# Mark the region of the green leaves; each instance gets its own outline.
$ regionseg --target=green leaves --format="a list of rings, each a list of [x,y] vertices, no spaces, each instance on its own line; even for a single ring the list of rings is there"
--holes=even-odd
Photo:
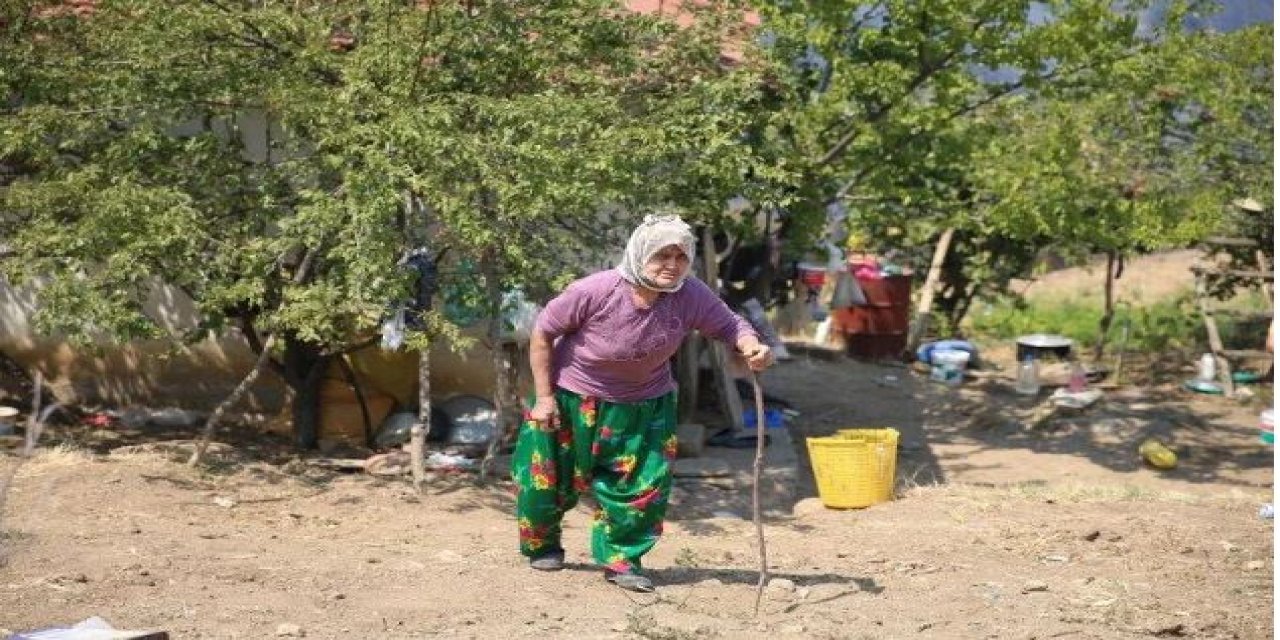
[[[176,286],[193,298],[208,327],[248,318],[258,327],[337,349],[370,334],[389,305],[406,297],[411,282],[395,263],[407,249],[424,244],[449,251],[444,277],[471,278],[447,267],[463,260],[495,260],[504,286],[542,292],[616,246],[612,227],[629,228],[641,209],[665,205],[705,219],[719,211],[728,197],[741,191],[752,154],[740,137],[761,84],[750,64],[728,70],[719,63],[722,47],[741,40],[741,4],[719,1],[698,6],[692,24],[630,13],[608,0],[527,0],[497,3],[314,2],[202,3],[121,0],[101,3],[90,19],[4,22],[14,49],[0,48],[0,87],[21,100],[0,122],[0,157],[19,172],[4,192],[0,237],[11,238],[15,256],[0,266],[6,276],[22,283],[45,279],[38,310],[47,327],[85,340],[102,335],[117,339],[161,335],[161,325],[143,311],[156,281]],[[442,316],[434,316],[423,339],[457,336]]]
[[[1070,255],[1106,250],[1137,251],[1184,244],[1222,222],[1223,205],[1233,197],[1271,193],[1269,155],[1258,151],[1270,147],[1270,25],[1262,25],[1229,34],[1183,32],[1181,17],[1204,4],[1163,4],[1163,19],[1140,30],[1137,18],[1151,3],[998,0],[941,2],[806,0],[760,4],[771,39],[778,109],[756,121],[752,140],[770,168],[756,173],[776,190],[795,194],[789,205],[797,228],[818,230],[832,200],[848,205],[851,229],[874,244],[868,249],[904,251],[917,265],[927,264],[934,240],[947,226],[959,229],[942,304],[963,312],[968,297],[987,289],[1000,290],[1011,276],[1024,275],[1037,251],[1047,248]]]

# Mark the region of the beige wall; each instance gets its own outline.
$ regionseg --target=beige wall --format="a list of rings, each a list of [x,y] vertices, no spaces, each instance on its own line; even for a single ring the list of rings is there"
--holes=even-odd
[[[0,278],[0,351],[27,369],[39,367],[61,400],[72,403],[121,407],[132,405],[159,407],[173,406],[207,412],[223,400],[252,367],[255,356],[239,333],[210,339],[179,349],[162,342],[137,342],[123,345],[104,343],[93,349],[75,349],[64,341],[35,336],[30,320],[35,304],[31,288],[14,288]],[[465,354],[455,354],[443,347],[432,349],[432,395],[439,398],[459,393],[490,395],[493,380],[490,350],[478,344]],[[386,354],[375,348],[356,355],[354,360],[366,383],[391,395],[412,400],[416,395],[417,357],[412,353]],[[166,329],[175,330],[195,325],[196,317],[191,300],[172,287],[157,285],[146,311]],[[236,411],[273,414],[285,407],[286,388],[276,375],[264,374]]]

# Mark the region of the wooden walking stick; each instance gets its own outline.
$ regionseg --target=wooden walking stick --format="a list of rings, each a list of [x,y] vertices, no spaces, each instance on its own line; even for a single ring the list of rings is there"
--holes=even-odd
[[[754,609],[754,615],[758,617],[762,595],[767,579],[768,570],[767,563],[767,555],[760,506],[760,484],[764,453],[766,424],[763,403],[763,393],[758,372],[751,372],[756,412],[756,451],[753,468],[752,498],[753,510],[753,521],[755,525],[758,545],[760,567]]]

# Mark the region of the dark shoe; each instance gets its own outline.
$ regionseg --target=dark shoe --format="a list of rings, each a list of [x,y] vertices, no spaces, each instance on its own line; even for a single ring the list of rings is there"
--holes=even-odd
[[[646,577],[637,573],[621,573],[610,571],[606,571],[606,580],[626,590],[641,593],[650,593],[654,592],[654,584]]]
[[[529,563],[530,567],[536,570],[543,571],[558,571],[564,569],[565,552],[561,549],[546,552],[538,556],[530,558]]]

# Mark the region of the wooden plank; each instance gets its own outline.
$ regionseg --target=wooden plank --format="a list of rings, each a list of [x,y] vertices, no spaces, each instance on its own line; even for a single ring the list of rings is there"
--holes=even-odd
[[[954,228],[947,228],[940,237],[936,245],[931,264],[921,291],[921,296],[916,313],[909,329],[904,355],[913,354],[927,330],[935,291],[942,267],[954,233]]]
[[[1207,293],[1204,274],[1197,272],[1195,290],[1196,298],[1206,329],[1211,350],[1217,365],[1218,376],[1223,385],[1224,393],[1229,396],[1234,393],[1234,384],[1228,358],[1223,354],[1224,348],[1216,323],[1207,301]]]
[[[1273,272],[1273,269],[1264,251],[1260,249],[1255,251],[1255,257],[1256,263],[1260,271],[1265,272]],[[1273,302],[1273,288],[1269,280],[1263,282],[1262,288],[1268,300]]]
[[[1269,319],[1274,315],[1269,311],[1256,311],[1218,308],[1210,308],[1209,311],[1213,316],[1221,316],[1234,318],[1253,319]]]
[[[1203,239],[1202,244],[1214,246],[1252,247],[1258,246],[1258,242],[1248,238],[1213,236]]]
[[[1232,269],[1212,269],[1196,266],[1192,266],[1191,271],[1197,275],[1216,276],[1231,276],[1249,279],[1256,279],[1270,281],[1274,279],[1274,274],[1270,272]]]
[[[1220,353],[1224,356],[1230,358],[1255,358],[1271,357],[1270,353],[1264,350],[1250,349],[1223,349]]]
[[[729,347],[718,340],[709,340],[713,356],[712,361],[721,409],[735,433],[744,432],[743,405],[730,370],[730,358]],[[703,277],[710,288],[714,291],[718,291],[718,268],[711,231],[709,227],[704,227],[702,235],[704,266]]]

